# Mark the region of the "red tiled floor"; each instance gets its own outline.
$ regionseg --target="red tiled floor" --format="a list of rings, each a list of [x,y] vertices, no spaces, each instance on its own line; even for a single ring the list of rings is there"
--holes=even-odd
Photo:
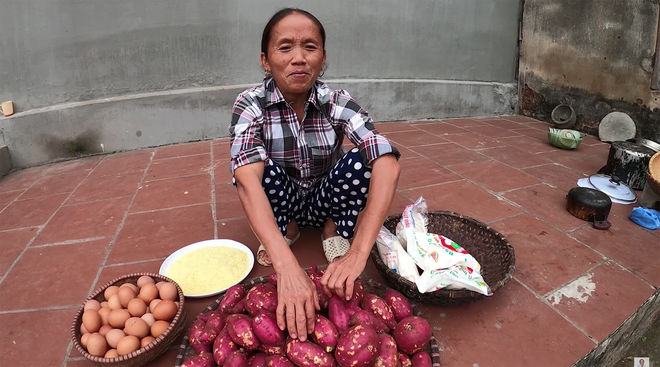
[[[410,123],[404,122],[387,122],[385,123],[376,123],[375,126],[376,130],[381,133],[387,133],[405,131],[417,131],[416,127]]]
[[[509,130],[488,124],[483,126],[469,127],[466,128],[467,130],[489,137],[496,139],[506,137],[518,136],[520,135],[517,130]]]
[[[485,366],[569,366],[591,350],[596,345],[554,311],[534,296],[515,280],[511,280],[497,293],[491,298],[459,307],[433,308],[426,306],[421,308],[424,315],[429,317],[436,337],[442,347],[441,360],[443,367]]]
[[[512,216],[521,212],[521,210],[497,198],[473,183],[466,181],[460,181],[405,191],[404,193],[415,201],[421,194],[428,203],[429,210],[443,210],[456,212],[468,216],[472,217],[480,221],[487,223]]]
[[[452,166],[451,170],[492,191],[499,192],[523,187],[540,183],[540,181],[534,177],[496,161],[488,161]]]
[[[567,231],[572,230],[588,222],[586,222],[575,217],[566,210],[566,191],[558,189],[545,185],[537,185],[505,193],[504,197],[520,205],[523,209],[557,227],[562,230]]]
[[[159,260],[122,265],[112,266],[105,266],[102,271],[94,289],[98,289],[114,279],[128,274],[137,273],[151,273],[158,274],[161,265],[163,261],[169,254]]]
[[[447,143],[443,144],[439,144],[412,148],[414,152],[426,157],[443,166],[447,166],[489,160],[489,158],[477,152],[465,148],[453,143]]]
[[[22,195],[22,199],[32,198],[57,194],[69,194],[86,178],[90,171],[74,171],[74,172],[55,175],[49,175],[45,176],[39,180],[28,190]]]
[[[635,207],[639,206],[639,202],[631,204],[625,204],[613,203],[611,208],[610,213],[618,216],[623,219],[625,219],[629,217],[629,215]],[[641,192],[636,192],[638,199],[641,197]]]
[[[110,239],[75,244],[34,248],[28,249],[0,285],[0,297],[3,301],[0,307],[1,311],[40,308],[78,304],[85,300],[106,254]],[[72,252],[76,254],[75,267],[70,261]],[[30,292],[24,292],[26,285],[29,285]],[[20,293],[23,297],[11,297]]]
[[[417,158],[412,158],[400,163],[401,168],[401,172],[399,180],[398,188],[402,190],[424,186],[452,181],[461,180],[461,177],[425,158],[419,157]]]
[[[485,123],[477,119],[467,118],[454,118],[452,119],[445,119],[441,120],[442,122],[464,128],[464,127],[479,126],[483,126]]]
[[[464,134],[453,134],[444,136],[445,139],[469,149],[479,149],[499,147],[506,146],[506,144],[498,140],[488,137],[471,133]]]
[[[527,137],[528,138],[516,137],[508,137],[506,138],[499,138],[498,141],[505,143],[508,145],[524,150],[530,153],[551,152],[558,150],[558,149],[551,145],[546,141],[542,141],[535,139]]]
[[[396,192],[393,199],[392,203],[388,211],[387,216],[396,215],[401,215],[406,206],[413,203],[413,201],[400,192]]]
[[[523,129],[518,129],[512,130],[519,134],[523,135],[542,141],[548,141],[548,135],[547,131],[533,128],[521,128]]]
[[[524,128],[524,126],[517,122],[515,122],[501,118],[497,119],[483,119],[479,121],[483,122],[487,124],[495,126],[505,129],[513,130],[517,129]]]
[[[237,190],[231,183],[224,183],[222,184],[216,184],[215,190],[216,198],[216,219],[219,220],[246,216],[239,198]]]
[[[0,230],[39,226],[47,222],[49,218],[53,215],[68,196],[68,194],[55,195],[31,199],[15,201],[6,208],[0,214]]]
[[[2,255],[0,258],[0,276],[3,276],[28,244],[36,234],[38,229],[34,227],[30,228],[1,232],[0,233],[0,238],[2,238]]]
[[[551,161],[538,154],[531,154],[525,151],[512,146],[505,146],[505,147],[485,149],[480,151],[481,154],[501,162],[518,169],[551,163]]]
[[[232,175],[229,169],[230,167],[230,159],[224,159],[222,160],[216,160],[214,164],[214,179],[216,184],[222,184],[227,183],[231,184],[232,180]]]
[[[210,203],[211,199],[211,177],[207,174],[146,182],[140,188],[130,209],[131,213],[158,209],[162,209],[195,204],[206,203]]]
[[[66,201],[66,205],[124,197],[134,195],[143,176],[143,172],[135,172],[116,175],[110,175],[103,177],[92,177],[88,178],[78,187],[70,198]]]
[[[584,275],[548,296],[547,300],[596,340],[602,341],[614,330],[618,327],[649,297],[655,292],[653,288],[635,276],[612,263],[606,263]]]
[[[497,222],[491,226],[504,235],[514,248],[516,256],[516,269],[515,276],[539,294],[543,295],[557,288],[570,281],[602,261],[601,256],[571,238],[529,215],[523,215]]]
[[[581,154],[576,151],[553,151],[555,152],[542,153],[543,157],[552,161],[563,165],[576,171],[591,175],[592,174],[596,174],[607,162],[607,156],[595,155],[589,155]]]
[[[110,236],[114,235],[125,213],[131,198],[121,198],[117,199],[107,200],[62,207],[36,239],[33,245],[39,245],[74,240]]]
[[[656,286],[660,286],[660,263],[656,260],[660,258],[660,243],[657,237],[627,219],[611,216],[607,218],[612,225],[608,230],[597,230],[591,227],[586,227],[573,232],[572,236],[624,266]]]
[[[0,323],[4,331],[0,334],[0,366],[61,366],[65,357],[65,353],[70,341],[70,325],[77,311],[73,309],[43,310],[42,311],[0,315]]]
[[[200,241],[214,238],[214,233],[211,207],[208,203],[194,206],[156,211],[129,215],[124,224],[110,253],[107,264],[113,264],[163,258],[169,255],[176,250],[187,245]]]
[[[401,145],[394,142],[390,142],[399,152],[401,155],[400,159],[405,159],[417,157],[421,156],[417,153]]]
[[[413,147],[433,144],[442,143],[446,142],[446,140],[431,134],[425,134],[418,131],[410,131],[406,132],[395,132],[384,134],[387,139],[395,142],[406,147]]]
[[[154,160],[186,156],[208,153],[210,152],[211,144],[213,144],[209,141],[201,141],[203,142],[186,143],[167,146],[157,148],[154,155]]]
[[[557,164],[549,164],[540,166],[524,169],[522,171],[533,176],[538,178],[546,183],[568,192],[571,188],[579,186],[577,185],[578,180],[588,176],[584,174]]]
[[[225,139],[222,139],[218,141],[214,141],[213,146],[213,157],[215,161],[223,159],[229,159],[231,158],[229,141]]]
[[[15,190],[17,191],[0,192],[0,212],[9,205],[23,193],[26,191],[24,190]]]
[[[452,134],[468,133],[468,130],[451,124],[440,122],[435,122],[435,123],[420,125],[418,127],[419,129],[427,132],[433,134],[440,136]]]
[[[41,177],[49,167],[41,166],[43,167],[38,167],[15,171],[9,174],[4,177],[0,178],[0,192],[14,191],[17,190],[27,189]]]
[[[142,172],[146,169],[150,162],[153,152],[146,150],[133,152],[115,154],[107,156],[98,164],[89,177],[92,178],[112,175],[112,176],[129,173]]]
[[[154,180],[203,174],[208,172],[209,169],[212,169],[210,154],[201,154],[197,155],[175,158],[171,158],[162,160],[154,161],[148,170],[145,177],[145,182]]]
[[[100,155],[90,157],[75,159],[68,161],[49,166],[49,167],[45,173],[46,176],[55,175],[74,172],[79,171],[89,171],[95,168],[105,156]]]

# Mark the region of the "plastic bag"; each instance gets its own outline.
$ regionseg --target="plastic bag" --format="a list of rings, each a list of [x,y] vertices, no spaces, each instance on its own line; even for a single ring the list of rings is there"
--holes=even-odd
[[[383,226],[378,235],[376,241],[377,248],[382,261],[386,263],[389,268],[411,282],[415,282],[420,276],[416,264],[400,243],[398,238],[391,233],[387,228]]]
[[[407,206],[404,210],[401,218],[396,228],[396,234],[403,248],[407,250],[407,244],[409,240],[412,240],[415,232],[427,233],[427,229],[428,219],[427,215],[428,211],[426,202],[421,195],[416,202]]]

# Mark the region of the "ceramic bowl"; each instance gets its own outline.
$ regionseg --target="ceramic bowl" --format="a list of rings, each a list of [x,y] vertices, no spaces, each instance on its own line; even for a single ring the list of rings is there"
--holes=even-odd
[[[566,129],[548,128],[548,139],[551,144],[556,147],[563,149],[575,149],[579,147],[584,138],[584,134],[576,130]]]

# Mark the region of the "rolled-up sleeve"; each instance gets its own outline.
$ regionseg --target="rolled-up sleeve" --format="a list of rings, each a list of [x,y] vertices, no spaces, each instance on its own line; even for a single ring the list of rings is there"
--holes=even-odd
[[[394,154],[398,160],[401,154],[386,138],[378,133],[371,118],[367,113],[350,95],[346,90],[337,90],[332,101],[331,115],[333,119],[342,123],[344,132],[349,139],[359,150],[363,160],[370,166],[375,159],[386,154]]]
[[[230,170],[233,176],[235,169],[248,164],[263,161],[268,158],[266,150],[263,143],[263,114],[260,107],[253,97],[248,94],[243,93],[238,96],[234,104],[232,112],[232,118],[229,130],[231,135],[231,159]]]

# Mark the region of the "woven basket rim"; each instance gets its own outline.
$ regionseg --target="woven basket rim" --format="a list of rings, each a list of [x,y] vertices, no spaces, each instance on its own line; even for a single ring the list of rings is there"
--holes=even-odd
[[[71,336],[75,347],[81,355],[91,362],[101,365],[105,364],[110,365],[123,362],[128,362],[140,357],[144,356],[162,344],[171,341],[167,339],[174,336],[177,327],[181,327],[185,320],[185,309],[184,311],[185,298],[182,290],[178,284],[170,278],[156,273],[146,272],[136,272],[117,277],[110,281],[106,282],[103,286],[99,287],[90,295],[86,299],[79,308],[75,316],[71,325]],[[102,294],[109,287],[123,280],[142,276],[149,276],[158,281],[165,281],[175,285],[179,299],[179,306],[177,311],[168,328],[157,338],[146,346],[139,349],[126,355],[113,358],[105,358],[91,355],[82,346],[79,341],[80,325],[82,322],[82,315],[84,312],[84,306],[86,302],[93,299]]]
[[[493,294],[507,282],[512,279],[515,269],[515,252],[513,247],[509,241],[502,234],[486,224],[472,217],[451,211],[433,210],[435,211],[428,211],[428,216],[448,216],[457,218],[468,221],[472,224],[483,228],[497,236],[500,241],[510,254],[511,260],[506,273],[502,278],[493,284],[488,284]],[[459,299],[466,298],[476,298],[487,297],[480,293],[465,289],[458,290],[450,289],[441,289],[433,292],[419,293],[426,295],[435,296],[439,298]],[[376,245],[371,248],[371,256],[376,266],[382,270],[390,277],[410,288],[417,290],[416,284],[389,269],[380,257]],[[397,220],[401,218],[403,214],[396,214],[386,218],[385,222],[392,220]]]
[[[430,356],[432,360],[432,367],[441,367],[440,358],[440,351],[438,342],[432,329],[432,336],[428,344],[431,350]],[[175,367],[180,367],[185,361],[186,352],[190,346],[189,341],[187,330],[182,339],[175,362]],[[227,292],[225,291],[220,293],[215,300],[211,301],[210,305],[201,311],[197,316],[213,311],[218,309],[221,301]],[[255,286],[253,285],[268,283],[269,274],[243,281],[241,284],[245,286]],[[358,278],[377,287],[386,288],[392,288],[369,277],[363,272]],[[406,297],[412,306],[414,314],[418,316],[423,315],[415,301],[411,300]],[[317,269],[322,270],[327,268],[328,264],[317,265]],[[306,272],[310,267],[302,269]]]

